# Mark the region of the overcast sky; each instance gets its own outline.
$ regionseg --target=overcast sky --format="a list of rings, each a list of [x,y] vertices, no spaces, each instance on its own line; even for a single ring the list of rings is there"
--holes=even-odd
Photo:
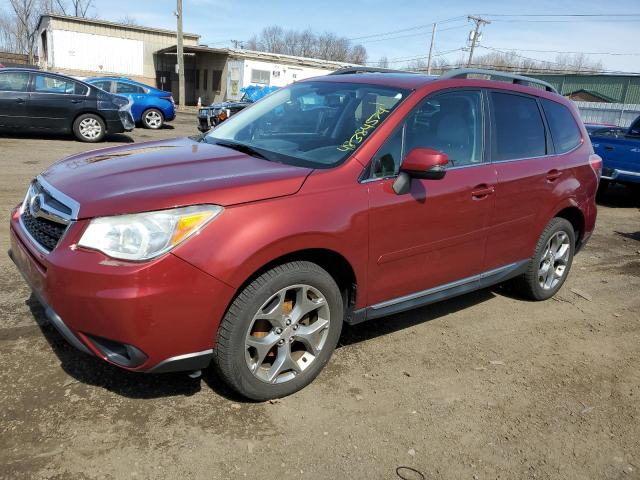
[[[589,55],[593,59],[602,60],[606,69],[640,72],[640,15],[632,18],[629,14],[640,14],[640,0],[593,0],[479,1],[385,0],[329,0],[321,1],[289,0],[254,1],[246,0],[184,0],[184,30],[201,35],[201,42],[219,46],[229,46],[229,39],[246,40],[267,25],[278,24],[286,28],[304,29],[309,27],[317,32],[328,31],[350,38],[367,36],[414,27],[423,27],[399,33],[356,40],[367,47],[370,61],[377,61],[383,54],[391,60],[426,55],[431,35],[430,23],[463,16],[459,19],[440,24],[436,40],[437,53],[465,47],[471,25],[464,16],[468,14],[622,14],[622,17],[557,19],[553,22],[541,22],[539,17],[518,18],[487,16],[495,21],[485,26],[481,46],[504,50],[519,49],[518,54],[531,58],[554,61],[556,53],[546,51],[606,52],[619,54],[630,53],[635,55]],[[175,0],[96,0],[93,15],[116,21],[126,15],[135,18],[141,25],[175,29]],[[465,53],[458,51],[443,56],[450,62]],[[477,51],[484,54],[490,50],[481,48]],[[390,66],[402,66],[403,61]]]

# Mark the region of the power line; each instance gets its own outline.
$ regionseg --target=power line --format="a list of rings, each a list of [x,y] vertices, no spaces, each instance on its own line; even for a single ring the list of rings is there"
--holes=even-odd
[[[640,53],[609,52],[592,52],[570,51],[547,50],[525,49],[516,49],[508,47],[493,47],[496,48],[501,48],[510,51],[532,52],[537,53],[546,53],[569,54],[599,55],[624,56],[640,56]]]
[[[392,31],[382,32],[378,32],[373,34],[356,37],[349,38],[347,39],[353,41],[358,40],[372,38],[389,35],[393,35],[399,33],[416,30],[428,28],[432,27],[433,21],[432,23],[424,24]],[[463,14],[462,16],[454,17],[436,22],[434,23],[443,24],[452,22],[466,18]]]

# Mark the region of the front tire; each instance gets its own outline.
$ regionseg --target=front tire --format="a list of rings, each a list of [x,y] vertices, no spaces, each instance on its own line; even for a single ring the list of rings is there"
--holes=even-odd
[[[79,141],[90,143],[96,143],[102,141],[106,134],[106,127],[102,118],[94,114],[82,114],[74,121],[73,128],[74,134]]]
[[[150,129],[161,129],[164,124],[164,116],[161,111],[157,109],[152,108],[143,112],[142,118],[142,122],[144,127]]]
[[[519,291],[527,298],[538,301],[548,299],[555,295],[566,280],[573,260],[575,249],[575,232],[571,223],[563,218],[555,217],[546,226],[538,242],[534,255],[531,259],[524,274],[515,280],[516,285]]]
[[[314,263],[303,261],[295,261],[278,266],[262,274],[241,291],[229,308],[219,327],[214,352],[214,365],[222,378],[230,387],[245,397],[260,401],[287,396],[301,389],[313,381],[329,360],[337,344],[342,327],[344,310],[342,296],[334,279],[323,269]]]

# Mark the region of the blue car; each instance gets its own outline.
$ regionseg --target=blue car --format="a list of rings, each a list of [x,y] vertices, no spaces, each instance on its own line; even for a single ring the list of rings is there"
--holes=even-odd
[[[589,135],[595,152],[603,158],[602,180],[601,184],[604,188],[608,183],[620,183],[640,187],[640,117],[638,117],[627,130],[616,128],[603,128],[592,131]]]
[[[131,110],[135,121],[141,123],[144,127],[152,129],[160,129],[167,122],[175,119],[175,104],[171,92],[164,91],[123,77],[98,77],[86,79],[85,81],[107,92],[113,93],[130,98],[133,102]]]

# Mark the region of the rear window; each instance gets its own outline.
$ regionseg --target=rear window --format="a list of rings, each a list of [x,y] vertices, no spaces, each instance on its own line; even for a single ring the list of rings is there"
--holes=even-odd
[[[492,153],[493,159],[499,161],[542,156],[546,154],[546,144],[544,124],[536,100],[530,97],[496,92],[491,92],[492,107],[494,123],[492,139]]]
[[[116,93],[143,94],[146,92],[142,87],[135,85],[123,82],[116,82]]]
[[[577,147],[581,142],[581,135],[580,130],[573,116],[568,108],[561,104],[550,100],[542,99],[543,108],[550,130],[556,153],[565,153]]]

